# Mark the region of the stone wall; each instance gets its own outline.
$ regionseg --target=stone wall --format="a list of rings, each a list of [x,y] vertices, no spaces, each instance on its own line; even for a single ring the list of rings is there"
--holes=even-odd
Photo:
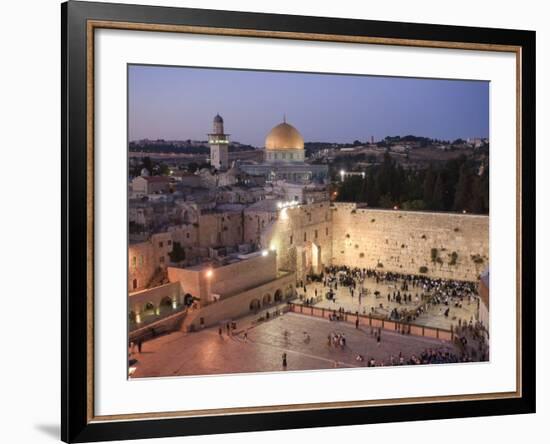
[[[141,313],[147,303],[151,303],[157,310],[163,300],[169,300],[170,304],[175,303],[182,304],[183,300],[180,287],[177,283],[170,283],[161,286],[129,294],[129,311],[132,311],[137,314]]]
[[[298,280],[304,279],[305,275],[310,272],[320,273],[323,266],[330,265],[333,256],[332,239],[332,212],[328,201],[319,203],[301,205],[280,210],[276,219],[267,226],[261,237],[261,243],[262,247],[277,251],[278,257],[278,269],[294,271]]]
[[[201,213],[199,217],[198,228],[198,246],[204,248],[220,246],[236,246],[243,243],[243,217],[242,212],[215,212],[213,213]]]
[[[489,216],[448,213],[401,211],[357,208],[355,204],[338,203],[332,205],[333,253],[332,261],[336,265],[344,265],[378,269],[382,271],[390,271],[415,274],[422,274],[421,267],[426,267],[427,275],[438,277],[472,281],[476,281],[489,262]]]
[[[294,295],[296,278],[293,273],[289,273],[262,285],[249,289],[238,294],[211,304],[194,311],[189,312],[182,328],[185,330],[196,330],[202,327],[209,327],[217,324],[222,321],[227,321],[233,319],[237,319],[245,315],[256,312],[261,309],[265,309],[291,299]]]
[[[207,265],[187,268],[168,267],[168,277],[171,282],[179,282],[183,293],[188,293],[201,299],[200,304],[204,306],[210,304],[213,295],[217,295],[222,299],[229,298],[250,288],[258,286],[277,279],[276,255],[273,251],[265,256],[258,254],[253,254],[244,260],[240,260],[223,266],[211,266]],[[211,276],[207,275],[210,270]]]
[[[171,232],[153,234],[149,240],[142,242],[129,244],[128,255],[128,264],[129,268],[128,275],[128,286],[129,292],[138,291],[143,289],[150,285],[153,278],[158,271],[165,269],[170,260],[169,255],[172,250],[173,245]]]

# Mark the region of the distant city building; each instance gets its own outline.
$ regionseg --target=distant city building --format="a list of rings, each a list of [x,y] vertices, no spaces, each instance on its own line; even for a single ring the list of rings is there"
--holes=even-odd
[[[358,171],[347,171],[341,170],[340,173],[340,178],[342,182],[346,179],[354,177],[359,177],[363,179],[366,177],[366,173],[363,171],[364,172]]]
[[[170,178],[166,176],[138,176],[132,180],[132,190],[134,197],[145,196],[150,194],[154,194],[163,193],[169,191],[170,187]]]
[[[215,168],[219,170],[226,170],[229,166],[229,158],[228,151],[229,141],[228,136],[230,135],[224,133],[224,122],[221,116],[218,114],[214,117],[213,124],[213,132],[208,135],[208,142],[210,149],[210,164]]]
[[[390,150],[397,153],[406,153],[406,152],[410,151],[410,147],[406,145],[397,144],[391,146]]]
[[[474,138],[468,138],[466,142],[475,148],[479,148],[485,144],[487,144],[489,139],[476,137]]]

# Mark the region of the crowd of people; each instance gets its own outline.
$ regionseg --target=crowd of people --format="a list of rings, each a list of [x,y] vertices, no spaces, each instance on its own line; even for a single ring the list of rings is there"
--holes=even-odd
[[[382,271],[373,269],[343,266],[328,266],[318,275],[308,276],[306,283],[301,282],[300,286],[304,292],[300,297],[301,302],[307,305],[314,305],[320,298],[315,287],[315,297],[307,297],[307,283],[312,282],[322,283],[326,298],[336,304],[336,292],[339,286],[348,288],[352,300],[356,295],[360,305],[362,297],[370,294],[369,289],[364,286],[365,279],[370,279],[379,284],[387,284],[389,291],[384,295],[378,291],[374,291],[375,298],[382,300],[370,308],[371,315],[383,315],[386,319],[404,322],[413,322],[424,313],[437,313],[459,324],[475,322],[472,314],[467,320],[460,317],[461,312],[457,315],[453,309],[459,309],[478,302],[476,283],[417,275]],[[366,315],[369,311],[367,307],[363,307],[362,313]],[[385,299],[388,305],[383,304]]]

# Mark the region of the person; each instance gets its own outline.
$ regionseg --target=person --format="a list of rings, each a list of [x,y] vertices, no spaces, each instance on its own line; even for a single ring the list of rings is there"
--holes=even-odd
[[[218,330],[219,335],[221,338],[222,334],[222,330],[221,325]]]
[[[245,331],[244,334],[244,340],[247,341],[248,335],[247,336],[247,331]]]
[[[355,328],[358,329],[359,327],[359,317],[357,317],[355,323]]]
[[[287,355],[288,354],[284,353],[282,355],[282,365],[284,370],[286,370],[287,366]]]
[[[142,340],[140,337],[137,341],[138,353],[141,353],[142,349]]]

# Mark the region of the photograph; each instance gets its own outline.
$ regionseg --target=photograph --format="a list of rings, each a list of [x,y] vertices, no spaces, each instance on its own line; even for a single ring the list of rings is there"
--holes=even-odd
[[[127,294],[112,294],[113,298],[127,298],[127,343],[128,379],[182,377],[269,372],[307,372],[357,368],[376,373],[378,367],[403,367],[394,375],[408,379],[412,365],[486,365],[491,359],[489,275],[490,271],[490,82],[482,80],[383,76],[342,73],[279,71],[128,63],[127,68]]]

